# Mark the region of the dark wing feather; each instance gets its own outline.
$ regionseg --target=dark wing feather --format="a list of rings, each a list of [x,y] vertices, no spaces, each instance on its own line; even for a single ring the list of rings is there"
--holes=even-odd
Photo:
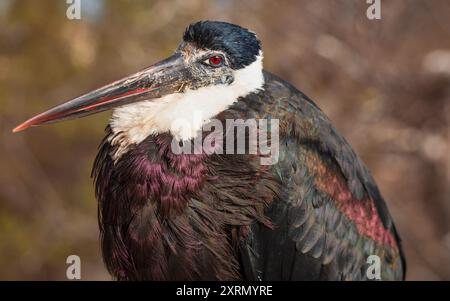
[[[364,164],[319,108],[308,98],[289,84],[266,72],[265,91],[248,97],[244,101],[248,109],[258,107],[256,115],[260,118],[276,118],[280,120],[280,153],[279,162],[271,168],[273,175],[283,186],[279,199],[272,204],[267,213],[276,227],[272,230],[257,224],[253,225],[250,235],[241,247],[244,270],[249,271],[247,278],[257,280],[299,280],[303,279],[352,280],[366,279],[367,257],[371,255],[378,255],[381,260],[381,277],[385,280],[402,280],[405,272],[405,262],[398,235],[385,203],[373,179]]]

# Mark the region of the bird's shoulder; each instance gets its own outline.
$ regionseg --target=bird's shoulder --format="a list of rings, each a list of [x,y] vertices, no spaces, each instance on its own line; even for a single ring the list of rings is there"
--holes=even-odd
[[[401,279],[405,266],[399,238],[386,205],[370,172],[348,143],[314,102],[303,93],[287,82],[266,71],[264,89],[246,97],[242,104],[253,118],[279,119],[279,162],[271,167],[271,171],[283,187],[279,203],[272,206],[268,213],[275,223],[283,226],[288,234],[286,240],[294,243],[298,252],[313,258],[321,263],[321,277],[349,279],[357,279],[363,275],[367,256],[372,255],[379,255],[386,268],[382,271],[386,279]],[[263,232],[265,230],[257,230],[254,234]],[[277,249],[275,241],[271,248]],[[295,264],[290,273],[295,273]],[[303,261],[296,254],[297,261]],[[285,247],[284,242],[280,250]]]

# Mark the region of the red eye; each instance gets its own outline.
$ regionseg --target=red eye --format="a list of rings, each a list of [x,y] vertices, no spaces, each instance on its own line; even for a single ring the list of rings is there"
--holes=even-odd
[[[220,66],[222,63],[222,58],[220,56],[216,55],[217,56],[213,56],[209,58],[209,64],[212,66]]]

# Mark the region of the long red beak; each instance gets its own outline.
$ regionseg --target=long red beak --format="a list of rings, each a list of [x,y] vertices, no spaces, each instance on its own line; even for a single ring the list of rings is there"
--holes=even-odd
[[[154,99],[169,94],[180,92],[183,86],[190,77],[190,73],[184,62],[183,57],[178,53],[175,54],[164,60],[141,71],[107,85],[50,109],[29,119],[11,130],[15,133],[31,127],[55,122],[83,117],[113,108],[135,102]]]

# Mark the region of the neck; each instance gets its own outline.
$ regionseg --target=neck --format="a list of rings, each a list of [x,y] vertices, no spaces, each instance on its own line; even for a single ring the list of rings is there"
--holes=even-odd
[[[234,81],[229,85],[222,85],[210,86],[175,94],[168,95],[155,100],[144,101],[132,104],[115,109],[110,122],[110,126],[115,138],[109,142],[118,146],[113,158],[117,160],[128,151],[131,145],[141,143],[147,137],[153,134],[170,133],[178,140],[187,140],[195,137],[202,126],[215,116],[229,107],[241,97],[245,96],[262,88],[264,83],[262,63],[262,52],[252,64],[234,72]]]

